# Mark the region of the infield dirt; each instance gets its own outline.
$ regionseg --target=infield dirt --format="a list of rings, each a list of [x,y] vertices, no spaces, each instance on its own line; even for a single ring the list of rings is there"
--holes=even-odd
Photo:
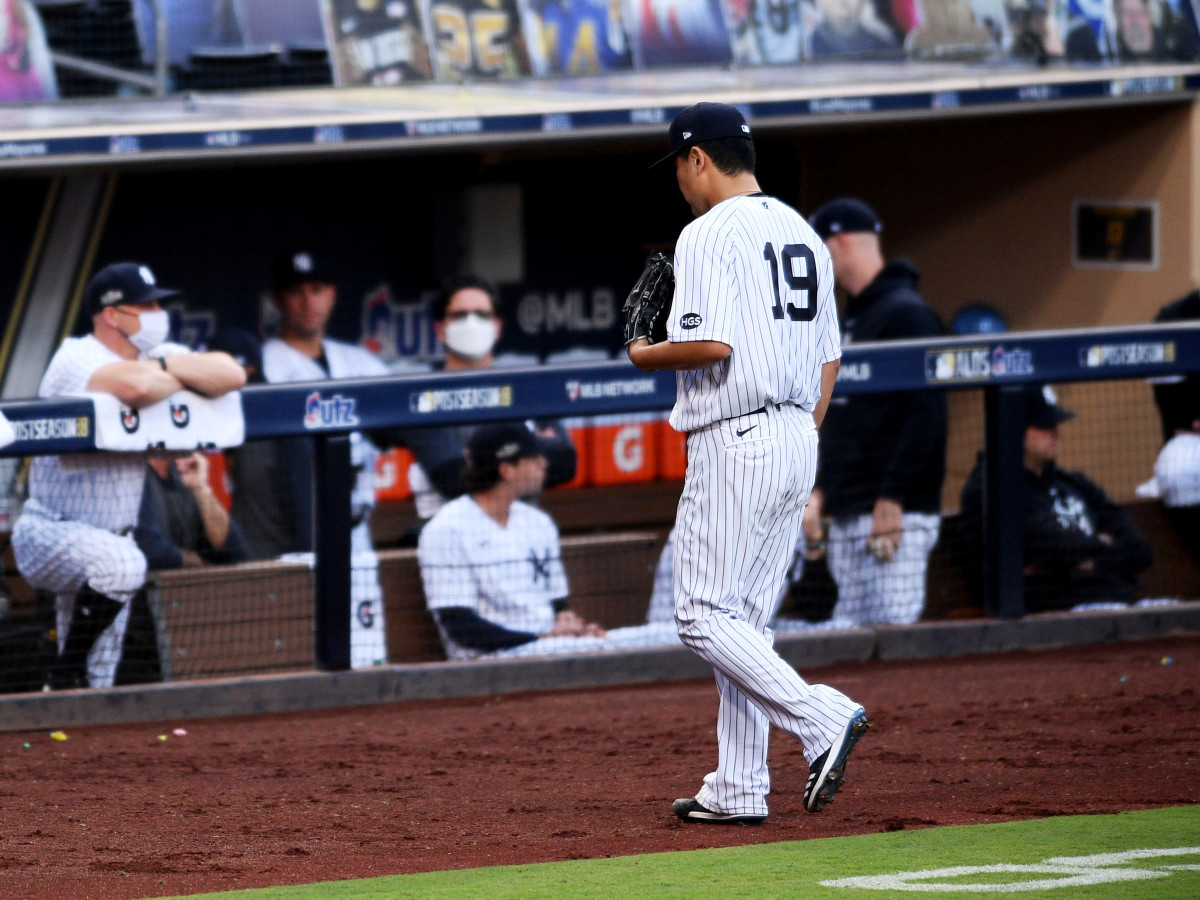
[[[643,853],[1200,803],[1200,636],[909,662],[846,664],[800,673],[811,681],[831,683],[866,705],[873,726],[850,759],[845,790],[819,815],[805,814],[800,799],[807,767],[798,744],[778,732],[773,735],[771,817],[759,827],[683,826],[669,811],[673,798],[692,794],[715,761],[716,692],[711,680],[389,705],[328,712],[70,730],[58,741],[45,732],[0,734],[0,892],[6,898],[85,898],[118,900],[421,871]]]

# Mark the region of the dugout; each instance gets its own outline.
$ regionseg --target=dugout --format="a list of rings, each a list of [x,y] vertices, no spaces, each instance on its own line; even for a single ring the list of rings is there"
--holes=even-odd
[[[140,258],[189,296],[176,315],[177,336],[195,342],[225,324],[259,328],[270,316],[261,296],[271,255],[300,243],[341,261],[344,272],[335,336],[356,341],[378,325],[397,366],[434,355],[426,303],[431,286],[458,269],[471,268],[500,282],[507,304],[505,346],[527,361],[575,350],[611,356],[620,345],[615,311],[649,251],[669,246],[688,216],[668,173],[648,173],[673,111],[699,99],[719,99],[745,106],[756,129],[763,185],[805,211],[846,192],[870,200],[885,222],[885,251],[913,259],[924,272],[923,292],[946,321],[966,303],[985,302],[1003,311],[1011,331],[1147,323],[1159,307],[1200,284],[1200,123],[1195,99],[1200,73],[1196,64],[989,67],[949,62],[789,69],[692,68],[608,77],[343,90],[267,91],[7,107],[0,122],[0,180],[7,198],[1,233],[12,252],[0,260],[0,307],[7,323],[0,358],[5,401],[30,396],[59,337],[77,328],[78,297],[89,274],[108,259]],[[1115,461],[1102,479],[1117,499],[1128,503],[1153,458],[1157,432],[1147,383],[1128,379],[1116,391],[1100,383],[1069,388],[1063,402],[1086,411],[1079,463],[1091,465],[1096,446]],[[675,480],[652,476],[593,492],[612,520],[577,516],[578,528],[665,526]],[[954,393],[955,435],[943,508],[950,514],[978,446],[982,396]],[[1081,253],[1083,212],[1101,217],[1103,241]],[[1129,254],[1120,233],[1135,219],[1149,239]],[[399,527],[407,513],[402,497],[386,510],[379,527]],[[580,498],[555,496],[568,522]],[[629,496],[643,499],[633,522]]]

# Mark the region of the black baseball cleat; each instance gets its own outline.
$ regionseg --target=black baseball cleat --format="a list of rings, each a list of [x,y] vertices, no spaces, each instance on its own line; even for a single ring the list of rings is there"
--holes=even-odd
[[[680,798],[673,802],[673,811],[683,821],[707,824],[744,825],[756,825],[765,820],[766,815],[720,813],[709,810],[703,806],[694,798]]]
[[[835,794],[844,782],[844,773],[847,757],[861,737],[870,726],[863,708],[859,707],[852,715],[840,734],[829,749],[811,764],[804,794],[804,806],[807,811],[815,813],[832,800]]]

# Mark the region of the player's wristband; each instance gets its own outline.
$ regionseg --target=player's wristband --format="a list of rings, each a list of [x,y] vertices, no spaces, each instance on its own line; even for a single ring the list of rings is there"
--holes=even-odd
[[[167,361],[165,356],[156,357],[163,371],[166,372],[168,371],[167,365]]]

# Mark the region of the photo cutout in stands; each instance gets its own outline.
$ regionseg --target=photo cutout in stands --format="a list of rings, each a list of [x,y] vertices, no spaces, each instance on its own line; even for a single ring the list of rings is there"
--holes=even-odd
[[[1004,0],[920,0],[922,16],[921,24],[908,34],[905,43],[908,54],[916,59],[980,59],[1001,56],[1003,35],[999,25],[1004,19]]]
[[[424,0],[436,77],[440,81],[456,83],[528,76],[535,74],[532,66],[528,43],[523,28],[517,0]]]
[[[49,48],[43,27],[35,7],[26,0],[0,0],[0,103],[59,99],[58,88]]]
[[[916,0],[810,0],[805,0],[811,12],[812,24],[807,36],[808,58],[820,62],[899,60],[905,56],[903,44],[906,35],[921,23],[921,11]]]
[[[632,53],[622,0],[521,0],[521,18],[533,73],[539,77],[565,75],[592,75],[629,70],[632,66]]]
[[[773,65],[797,63],[806,58],[806,38],[817,21],[813,6],[803,0],[722,0],[730,38],[733,61],[739,65]]]
[[[407,0],[378,0],[364,3],[359,0],[323,0],[322,7],[326,20],[326,33],[332,36],[334,77],[336,86],[367,85],[382,86],[431,80],[435,73],[419,5]]]
[[[635,66],[640,69],[697,65],[725,65],[732,61],[732,51],[721,0],[626,0],[629,22],[633,37],[632,49]]]

